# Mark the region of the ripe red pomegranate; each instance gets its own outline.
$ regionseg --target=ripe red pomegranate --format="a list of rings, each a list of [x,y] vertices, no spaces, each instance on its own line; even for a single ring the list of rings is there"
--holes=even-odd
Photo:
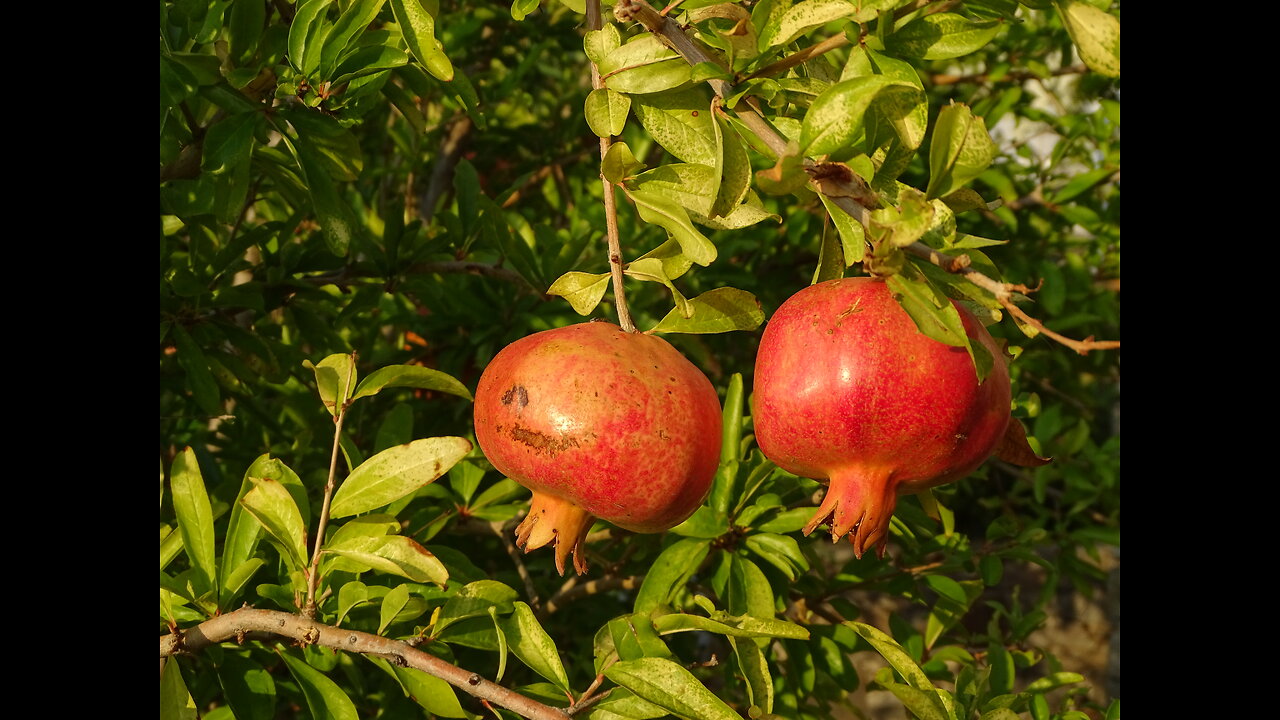
[[[596,517],[634,532],[661,532],[687,519],[705,498],[719,463],[722,413],[717,395],[709,380],[677,350],[660,337],[624,331],[607,322],[590,322],[536,333],[514,342],[499,352],[482,373],[475,396],[474,423],[477,439],[485,455],[500,472],[533,491],[530,512],[516,530],[518,545],[527,552],[553,542],[557,569],[562,574],[570,551],[578,575],[588,568],[579,547]]]
[[[959,479],[972,471],[1006,442],[1001,456],[1026,465],[1030,451],[1018,421],[1010,422],[1010,381],[1003,353],[977,319],[957,303],[966,333],[994,358],[994,366],[981,385],[967,350],[946,345],[923,335],[896,301],[886,281],[863,277],[831,280],[808,287],[788,299],[772,316],[763,335],[755,366],[753,417],[757,441],[764,455],[792,474],[827,481],[829,487],[817,512],[804,529],[806,536],[826,521],[834,541],[848,533],[856,556],[875,546],[883,557],[897,495],[917,492]]]

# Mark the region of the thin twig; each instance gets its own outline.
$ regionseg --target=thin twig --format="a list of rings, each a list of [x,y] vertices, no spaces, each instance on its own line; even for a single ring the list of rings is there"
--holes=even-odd
[[[829,38],[785,57],[745,76],[740,80],[744,81],[760,77],[767,77],[779,74],[790,68],[803,63],[812,58],[846,45],[850,42],[846,35],[840,34]]]
[[[489,523],[489,527],[499,539],[516,568],[518,574],[524,584],[530,607],[537,613],[541,602],[531,576],[521,557],[521,553],[512,540],[512,535],[508,530],[508,523],[501,521],[494,521]]]
[[[542,615],[546,616],[552,614],[568,603],[588,595],[614,590],[628,590],[636,588],[643,582],[645,575],[634,575],[626,577],[608,577],[594,580],[580,584],[571,581],[567,583],[546,602]]]
[[[164,658],[182,651],[192,652],[254,632],[262,632],[295,640],[304,645],[311,644],[365,654],[384,656],[398,664],[420,670],[445,681],[471,695],[504,707],[533,720],[564,720],[567,716],[562,709],[549,706],[517,693],[399,640],[323,624],[307,618],[279,611],[243,608],[214,618],[192,628],[160,637],[160,657]]]
[[[624,271],[620,245],[616,198],[613,185],[605,177],[602,168],[599,176],[602,184],[609,262],[616,309],[620,327],[627,332],[636,332],[636,328],[631,318],[626,301],[624,285]],[[595,0],[589,0],[586,4],[587,26],[589,31],[601,30],[603,26],[599,2]],[[593,90],[606,87],[597,66],[593,60],[590,64]],[[602,163],[611,145],[611,138],[602,136],[599,140],[600,155]]]
[[[335,432],[330,466],[310,567],[308,573],[308,586],[306,603],[302,610],[304,616],[309,619],[315,619],[317,608],[315,593],[319,579],[318,567],[323,543],[329,517],[330,506],[336,483],[336,475],[342,428],[347,406],[346,398],[336,398]],[[356,359],[356,354],[353,350],[345,384],[340,388],[351,388]]]

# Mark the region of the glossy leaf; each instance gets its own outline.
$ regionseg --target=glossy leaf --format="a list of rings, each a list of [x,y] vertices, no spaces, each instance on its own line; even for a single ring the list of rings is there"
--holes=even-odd
[[[902,88],[915,93],[918,89],[909,82],[895,79],[882,75],[870,75],[854,78],[833,85],[814,100],[803,120],[799,145],[802,152],[811,155],[822,155],[831,153],[851,145],[864,133],[864,116],[879,93],[892,88]]]
[[[352,559],[370,568],[407,578],[416,582],[430,582],[443,586],[448,580],[448,571],[435,555],[411,538],[398,535],[379,537],[361,537],[345,539],[340,543],[332,543],[324,547],[324,551]]]
[[[164,661],[161,672],[160,683],[160,720],[193,720],[198,717],[197,709],[194,700],[191,696],[182,677],[180,668],[176,658],[170,657]]]
[[[347,5],[325,40],[320,59],[319,73],[321,77],[328,78],[332,75],[342,54],[352,45],[353,40],[369,26],[387,0],[355,0]]]
[[[290,63],[299,71],[306,72],[304,68],[304,60],[308,54],[308,45],[313,40],[318,28],[323,21],[325,12],[334,0],[303,0],[298,6],[289,30],[288,45]],[[313,50],[311,54],[316,56],[318,61],[319,55]]]
[[[647,657],[615,663],[603,672],[609,680],[629,690],[639,697],[666,709],[679,717],[689,720],[740,720],[740,716],[709,690],[682,666],[665,658]]]
[[[355,705],[339,685],[323,673],[287,652],[282,651],[277,654],[284,660],[291,674],[301,689],[312,716],[318,720],[359,720]]]
[[[683,588],[684,584],[697,569],[710,550],[710,542],[706,539],[684,538],[670,545],[660,553],[647,574],[637,594],[634,608],[636,613],[648,613],[669,604],[676,593]]]
[[[380,619],[377,633],[381,635],[408,603],[409,599],[409,589],[407,585],[399,584],[383,597],[380,609]]]
[[[629,114],[631,102],[628,96],[610,88],[598,88],[588,94],[584,107],[584,115],[591,130],[599,137],[606,138],[621,134]]]
[[[266,530],[284,552],[285,557],[295,569],[307,568],[307,530],[297,506],[287,489],[278,481],[267,478],[250,478],[254,486],[239,502]]]
[[[692,313],[690,317],[683,317],[677,309],[670,312],[653,328],[652,332],[669,332],[703,334],[727,332],[737,330],[754,330],[763,322],[764,316],[758,300],[750,293],[734,288],[724,287],[708,291],[687,301]]]
[[[565,298],[579,315],[589,316],[601,301],[609,286],[611,277],[609,273],[596,274],[572,271],[557,279],[547,291],[548,295],[560,296]]]
[[[414,365],[391,365],[376,370],[361,381],[355,389],[351,400],[373,395],[386,388],[407,387],[443,392],[471,400],[472,396],[469,390],[460,382],[446,373],[430,368]]]
[[[1100,8],[1080,0],[1055,0],[1054,5],[1082,59],[1090,70],[1109,77],[1120,77],[1120,21],[1114,16]]]
[[[569,692],[568,678],[554,640],[546,632],[536,618],[528,604],[518,601],[513,604],[513,613],[508,617],[499,621],[509,649],[526,665],[564,691]]]
[[[983,119],[974,115],[968,106],[953,104],[943,108],[936,123],[930,147],[929,158],[930,175],[926,196],[932,198],[947,196],[985,171],[995,156],[997,149],[986,129]]]
[[[212,508],[194,450],[188,447],[175,457],[170,470],[170,483],[178,529],[189,560],[195,572],[196,592],[202,594],[214,588],[217,576],[214,543],[214,533]]]
[[[409,49],[412,54],[434,77],[448,83],[454,79],[454,69],[441,44],[435,37],[435,20],[418,0],[390,0],[393,14]]]
[[[886,39],[886,50],[892,54],[929,60],[956,58],[973,52],[990,42],[1004,25],[996,20],[973,20],[954,13],[936,13],[921,17],[898,29]]]
[[[744,678],[749,702],[763,713],[772,713],[774,694],[773,682],[767,660],[759,645],[755,641],[730,636],[729,642],[739,669]]]
[[[709,111],[710,104],[707,94],[698,87],[679,91],[633,97],[632,110],[653,139],[674,156],[685,162],[715,167],[717,149],[715,139],[714,121]]]
[[[770,23],[759,31],[758,47],[761,52],[778,45],[786,45],[810,29],[843,18],[852,17],[858,8],[856,3],[845,0],[805,0],[791,6],[774,22]]]
[[[704,266],[709,265],[717,256],[716,246],[693,226],[686,211],[673,201],[657,193],[641,190],[629,190],[625,193],[634,202],[637,212],[644,221],[664,228],[672,238],[678,242],[684,255],[695,263]]]
[[[439,437],[421,439],[383,451],[358,466],[335,493],[331,505],[331,517],[338,518],[370,511],[387,505],[437,479],[473,449],[471,443],[463,437]]]
[[[217,677],[227,699],[227,703],[235,713],[236,720],[270,720],[275,717],[276,687],[270,672],[255,660],[242,657],[238,654],[227,652],[217,664]]]

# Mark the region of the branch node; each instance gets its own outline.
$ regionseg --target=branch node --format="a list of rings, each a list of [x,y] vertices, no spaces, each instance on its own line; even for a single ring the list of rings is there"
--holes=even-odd
[[[474,673],[468,677],[467,681],[471,686],[479,685],[482,680],[481,675]]]

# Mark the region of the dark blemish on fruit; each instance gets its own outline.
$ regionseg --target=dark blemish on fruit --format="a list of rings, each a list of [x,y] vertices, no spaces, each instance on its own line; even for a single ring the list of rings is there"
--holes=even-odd
[[[516,426],[509,432],[512,439],[527,446],[536,452],[545,453],[552,457],[570,448],[579,447],[579,442],[575,437],[569,436],[558,438],[539,432]]]
[[[506,391],[501,398],[502,405],[510,405],[514,400],[518,405],[518,410],[523,409],[529,403],[527,390],[522,386],[517,385]]]
[[[691,114],[693,117],[697,117],[699,115],[699,111],[695,110],[694,109],[691,113]]]

